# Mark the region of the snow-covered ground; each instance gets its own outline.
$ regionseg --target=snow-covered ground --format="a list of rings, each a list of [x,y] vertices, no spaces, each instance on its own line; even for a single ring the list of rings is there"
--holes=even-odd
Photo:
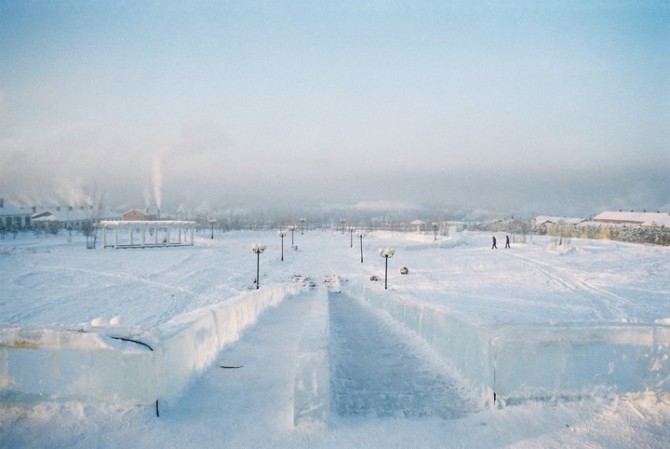
[[[0,318],[6,347],[19,332],[49,346],[43,330],[97,337],[93,344],[115,357],[148,357],[148,352],[134,343],[111,342],[106,336],[123,332],[158,347],[156,358],[169,353],[167,342],[191,323],[200,323],[193,335],[206,347],[201,318],[210,312],[220,319],[224,309],[265,291],[267,305],[242,325],[238,314],[249,314],[249,307],[238,310],[237,329],[199,358],[186,384],[169,399],[161,402],[160,418],[151,406],[57,394],[55,399],[11,393],[11,385],[0,382],[0,447],[199,447],[668,447],[670,443],[670,402],[666,337],[670,323],[670,248],[578,239],[560,242],[548,237],[514,238],[510,249],[504,249],[504,234],[498,234],[498,250],[491,250],[491,234],[465,232],[434,240],[432,234],[370,233],[363,238],[363,264],[358,239],[348,233],[312,231],[293,235],[297,249],[291,249],[291,233],[284,238],[284,257],[281,261],[281,241],[275,232],[236,232],[196,237],[195,247],[87,250],[83,240],[64,237],[0,239]],[[603,394],[571,395],[556,389],[543,400],[498,401],[494,406],[487,385],[478,385],[460,363],[446,359],[435,344],[440,326],[429,327],[428,311],[439,311],[474,329],[511,329],[531,341],[547,329],[561,333],[561,342],[586,329],[652,329],[659,356],[654,387],[644,391],[608,390]],[[301,371],[306,354],[324,355],[328,388],[313,381]],[[258,242],[268,246],[260,258],[260,290],[255,292],[256,258],[249,245]],[[376,251],[380,247],[397,249],[389,262],[388,291],[384,290],[384,260]],[[0,356],[0,372],[12,372],[10,352],[36,350],[14,346]],[[393,313],[421,308],[418,328]],[[301,419],[296,410],[306,404],[308,417],[311,399],[318,419]],[[538,371],[538,365],[524,361],[516,370],[528,374]],[[586,371],[577,384],[589,386],[594,382]],[[278,299],[267,292],[283,289],[287,293]],[[177,369],[178,359],[171,358],[166,368]],[[632,354],[623,349],[622,364]],[[399,267],[408,267],[408,275],[399,274]]]

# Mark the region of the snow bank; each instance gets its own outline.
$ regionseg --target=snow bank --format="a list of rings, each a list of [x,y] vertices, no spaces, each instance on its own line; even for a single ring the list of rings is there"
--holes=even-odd
[[[371,306],[385,311],[393,318],[424,339],[444,360],[453,365],[473,389],[497,393],[498,399],[517,400],[528,398],[570,397],[611,392],[670,391],[670,327],[664,325],[571,323],[567,324],[503,324],[485,325],[448,310],[388,291],[363,288],[357,290],[358,297]]]
[[[94,327],[72,330],[60,328],[23,328],[14,326],[0,329],[0,394],[7,398],[20,401],[36,397],[79,399],[93,399],[135,404],[152,404],[158,399],[170,400],[179,396],[194,374],[208,367],[222,347],[238,339],[241,332],[256,321],[257,317],[269,307],[277,305],[288,295],[295,294],[299,287],[292,284],[254,291],[221,305],[195,311],[181,317],[156,330]]]

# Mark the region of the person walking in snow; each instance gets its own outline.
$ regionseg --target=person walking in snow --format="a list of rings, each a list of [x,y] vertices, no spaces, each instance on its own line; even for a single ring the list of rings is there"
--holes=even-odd
[[[510,246],[510,242],[509,237],[510,236],[506,235],[506,239],[505,248],[511,248]]]
[[[492,248],[490,249],[497,249],[496,238],[495,236],[492,236]]]

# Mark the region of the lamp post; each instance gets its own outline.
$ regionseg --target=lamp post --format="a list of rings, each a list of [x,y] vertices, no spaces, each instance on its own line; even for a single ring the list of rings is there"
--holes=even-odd
[[[350,248],[354,247],[353,246],[353,232],[355,231],[355,227],[350,227],[352,226],[348,227],[347,228],[347,229],[350,233]]]
[[[391,248],[380,248],[379,251],[380,256],[384,257],[385,259],[385,289],[387,289],[387,283],[388,263],[388,259],[394,255],[395,251],[395,249]]]
[[[216,224],[216,219],[212,218],[208,220],[208,221],[211,226],[211,239],[213,239],[214,227],[215,222]]]
[[[342,234],[344,234],[345,226],[344,226],[346,222],[346,220],[345,219],[341,219],[339,220],[341,224],[341,230]]]
[[[363,263],[363,240],[364,234],[362,233],[361,232],[358,236],[360,240],[360,247],[361,259],[361,263]]]
[[[430,225],[432,225],[434,234],[434,241],[438,240],[437,239],[438,224],[437,222],[434,222]]]
[[[279,237],[280,235],[281,241],[281,261],[285,260],[284,259],[284,246],[283,242],[284,240],[284,236],[288,233],[286,232],[287,231],[281,230],[277,233]]]
[[[291,232],[291,245],[293,248],[294,244],[294,231],[296,230],[296,226],[295,225],[291,225],[287,227]]]
[[[266,248],[266,246],[261,244],[256,243],[251,245],[251,249],[257,256],[257,266],[256,285],[256,289],[259,289],[260,280],[259,277],[259,267],[260,255]]]

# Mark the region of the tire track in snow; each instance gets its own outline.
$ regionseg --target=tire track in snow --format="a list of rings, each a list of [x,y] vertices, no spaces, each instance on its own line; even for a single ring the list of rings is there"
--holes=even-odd
[[[567,273],[557,266],[528,257],[517,254],[511,254],[515,257],[528,263],[535,269],[541,272],[551,280],[583,297],[592,303],[598,314],[597,319],[602,320],[621,319],[627,316],[626,311],[630,303],[629,299],[593,285],[573,275]]]
[[[392,330],[386,322],[356,300],[346,295],[332,295],[329,305],[330,314],[331,388],[331,410],[339,416],[364,416],[384,418],[390,417],[405,418],[435,417],[445,419],[452,419],[463,416],[472,409],[461,395],[452,380],[417,354],[407,336],[402,336]]]

